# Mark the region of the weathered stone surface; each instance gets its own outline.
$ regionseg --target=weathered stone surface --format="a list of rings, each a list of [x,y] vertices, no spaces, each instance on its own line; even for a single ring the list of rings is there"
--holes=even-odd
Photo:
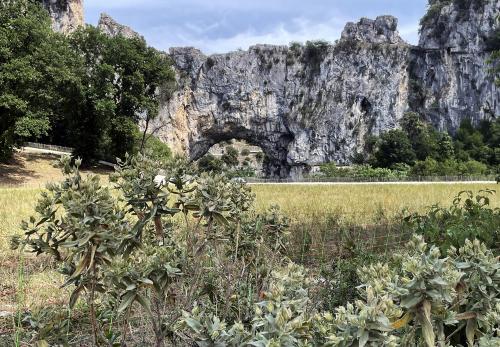
[[[118,36],[122,36],[126,38],[136,38],[143,39],[143,37],[129,27],[118,23],[112,17],[105,13],[102,13],[98,24],[98,28],[102,31],[108,35],[112,37]]]
[[[370,43],[389,43],[393,44],[404,43],[397,30],[398,19],[392,16],[379,16],[374,20],[366,18],[362,18],[358,23],[354,23],[350,22],[346,24],[341,36],[341,40],[355,40]]]
[[[84,15],[83,0],[41,0],[42,5],[47,9],[52,19],[52,26],[54,31],[65,33],[69,33],[84,25]]]
[[[267,170],[268,175],[281,176],[299,174],[311,166],[330,161],[347,164],[355,152],[362,151],[367,134],[377,134],[399,126],[399,122],[406,111],[416,110],[440,128],[453,131],[465,117],[471,117],[474,121],[500,114],[500,93],[488,71],[487,60],[490,54],[486,45],[489,35],[498,28],[493,16],[499,13],[500,0],[481,0],[483,5],[479,7],[470,1],[466,12],[455,4],[442,6],[438,17],[423,25],[420,46],[410,46],[402,40],[397,31],[397,19],[384,15],[375,20],[363,19],[358,23],[348,23],[339,41],[335,45],[323,44],[300,46],[256,45],[248,50],[207,56],[195,48],[171,48],[170,55],[174,61],[179,89],[170,100],[162,105],[159,119],[160,135],[174,150],[188,154],[193,159],[199,159],[214,143],[233,138],[245,140],[262,148],[269,159]],[[449,25],[443,29],[435,30],[436,21],[438,26]]]
[[[412,98],[410,104],[413,109],[424,115],[439,128],[454,131],[464,118],[470,118],[476,123],[481,119],[500,116],[500,90],[494,83],[494,79],[489,70],[488,60],[490,56],[489,42],[499,28],[496,18],[500,12],[500,0],[463,0],[442,6],[438,14],[423,21],[419,46],[413,50],[410,74]]]
[[[164,126],[160,136],[176,150],[188,153],[192,159],[199,159],[215,143],[233,138],[242,139],[261,147],[269,159],[266,172],[274,177],[300,173],[311,166],[328,161],[347,163],[354,152],[362,148],[366,134],[377,134],[384,130],[396,127],[408,106],[408,67],[410,47],[400,39],[396,29],[396,19],[385,16],[373,21],[362,20],[356,28],[350,23],[338,45],[319,43],[315,45],[291,46],[256,45],[247,50],[207,57],[195,48],[171,48],[170,53],[177,70],[179,89],[170,101],[162,106],[160,118]]]
[[[500,2],[496,0],[468,0],[452,1],[434,0],[434,8],[436,8],[437,13],[425,16],[422,22],[421,33],[419,43],[420,47],[428,49],[439,49],[448,48],[456,52],[462,51],[473,52],[481,52],[487,49],[487,41],[491,38],[498,26],[497,18],[500,13]]]

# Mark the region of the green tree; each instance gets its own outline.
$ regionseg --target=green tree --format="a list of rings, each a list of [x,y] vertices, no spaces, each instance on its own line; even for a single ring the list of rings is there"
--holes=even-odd
[[[149,122],[157,115],[160,99],[166,96],[159,93],[169,91],[174,79],[168,58],[154,49],[147,46],[143,39],[128,39],[121,36],[111,38],[92,26],[76,31],[70,38],[71,44],[84,60],[83,84],[85,88],[79,97],[79,106],[69,122],[69,127],[72,131],[72,141],[78,155],[83,157],[115,159],[133,151],[136,125],[140,120],[144,121],[145,128],[139,149],[144,149]]]
[[[221,158],[224,163],[229,167],[234,167],[238,165],[239,164],[238,155],[239,154],[237,149],[236,149],[232,146],[228,146],[225,148],[225,152]]]
[[[426,160],[422,161],[417,161],[412,168],[410,174],[412,176],[422,176],[426,177],[436,175],[438,172],[438,163],[435,159],[431,158],[427,158]]]
[[[485,144],[483,133],[478,129],[474,128],[470,120],[466,119],[461,124],[457,132],[455,144],[455,151],[458,159],[462,161],[467,161],[471,159],[479,161],[487,164],[492,155],[492,149]],[[483,124],[483,131],[486,131],[485,127]]]
[[[416,158],[416,156],[409,139],[406,133],[401,130],[391,130],[381,135],[377,143],[374,155],[375,166],[385,168],[389,168],[398,163],[404,163],[412,166]]]
[[[27,139],[35,139],[48,135],[58,117],[64,117],[74,106],[70,96],[79,91],[78,68],[81,59],[74,54],[63,35],[52,32],[50,19],[47,13],[41,6],[30,1],[22,0],[4,1],[0,3],[0,160],[5,160],[11,156],[13,146]]]
[[[414,150],[418,160],[424,160],[428,157],[435,157],[437,152],[438,142],[437,144],[438,137],[437,132],[426,122],[421,118],[419,114],[412,112],[407,112],[404,116],[401,122],[402,129],[406,132]]]
[[[200,171],[205,172],[209,172],[220,173],[223,171],[224,163],[221,159],[216,158],[215,156],[210,153],[208,153],[200,159],[197,164]]]
[[[454,147],[453,140],[449,134],[447,133],[441,133],[440,132],[439,137],[437,144],[437,153],[436,158],[441,161],[442,161],[453,158],[455,153],[454,151]]]

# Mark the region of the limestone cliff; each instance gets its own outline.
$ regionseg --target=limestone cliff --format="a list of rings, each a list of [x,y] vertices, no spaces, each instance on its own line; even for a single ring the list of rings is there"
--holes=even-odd
[[[499,28],[497,18],[500,13],[500,0],[466,0],[454,1],[449,5],[443,0],[434,2],[428,15],[423,18],[419,46],[413,50],[410,73],[412,98],[410,104],[413,109],[424,115],[439,128],[454,131],[463,119],[469,117],[476,123],[481,119],[500,116],[500,90],[493,82],[493,77],[489,71],[488,60],[491,53],[492,39]]]
[[[433,16],[423,19],[422,34],[419,46],[412,46],[404,42],[397,33],[397,19],[384,15],[374,20],[363,19],[358,23],[348,23],[339,41],[335,45],[320,43],[286,46],[256,45],[247,50],[208,56],[193,48],[171,48],[170,54],[175,66],[179,88],[170,100],[162,105],[159,120],[162,138],[176,150],[186,153],[193,159],[199,158],[215,143],[232,138],[243,139],[262,148],[269,158],[267,174],[277,176],[299,174],[313,165],[329,161],[347,163],[355,152],[362,151],[366,134],[377,134],[399,126],[399,121],[407,110],[416,110],[442,129],[454,130],[464,117],[471,117],[475,120],[500,114],[500,92],[488,72],[488,38],[498,28],[494,16],[499,13],[500,0],[433,0],[440,5],[433,9]]]
[[[261,146],[269,159],[267,174],[277,176],[299,173],[310,166],[329,161],[347,163],[354,152],[363,148],[365,136],[396,127],[408,106],[408,65],[411,48],[397,34],[397,20],[389,15],[374,20],[362,19],[358,24],[348,23],[337,45],[322,43],[287,46],[257,45],[248,50],[207,57],[194,48],[174,48],[169,51],[178,72],[179,90],[160,112],[160,119],[164,122],[163,139],[177,149],[188,153],[192,159],[200,158],[215,142],[236,137]]]
[[[112,37],[119,36],[119,35],[129,39],[134,38],[138,38],[143,39],[143,37],[129,27],[121,24],[114,20],[112,17],[105,13],[102,13],[98,24],[98,28],[102,31],[108,35]]]
[[[84,25],[84,17],[83,0],[41,0],[42,5],[47,9],[52,19],[53,29],[58,32],[67,33],[71,32]]]

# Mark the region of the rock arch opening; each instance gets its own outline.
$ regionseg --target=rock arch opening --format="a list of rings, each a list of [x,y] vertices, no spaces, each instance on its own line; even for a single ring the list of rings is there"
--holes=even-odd
[[[256,133],[246,131],[237,135],[229,131],[213,133],[207,133],[202,140],[198,140],[191,143],[189,154],[191,160],[196,161],[201,159],[208,154],[220,159],[224,159],[228,160],[228,151],[237,151],[237,162],[233,163],[235,168],[244,169],[253,169],[256,177],[265,177],[284,178],[289,177],[291,170],[291,166],[287,161],[288,145],[293,139],[293,137],[282,134],[278,136],[260,136]]]

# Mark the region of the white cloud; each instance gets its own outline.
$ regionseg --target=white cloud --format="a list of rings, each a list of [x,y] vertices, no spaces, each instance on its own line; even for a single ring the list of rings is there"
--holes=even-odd
[[[400,34],[407,41],[414,44],[418,43],[418,8],[425,9],[426,0],[418,0],[410,6],[413,11],[408,13],[408,4],[402,5],[399,1],[391,6],[367,0],[243,0],[107,0],[84,0],[90,22],[97,22],[97,12],[104,11],[117,16],[117,20],[131,26],[146,37],[150,44],[160,49],[166,50],[173,46],[194,46],[206,53],[223,53],[241,48],[246,49],[250,46],[258,43],[279,44],[287,44],[293,41],[304,42],[308,40],[322,39],[332,42],[339,38],[345,23],[349,21],[356,21],[363,16],[373,17],[380,13],[380,9],[400,15]],[[367,6],[358,7],[365,1]]]
[[[195,28],[191,34],[186,31],[178,32],[174,41],[176,46],[193,46],[199,48],[205,53],[209,54],[216,53],[222,53],[236,50],[240,48],[245,49],[254,44],[262,43],[282,45],[286,45],[294,41],[304,42],[308,40],[326,40],[332,42],[339,38],[346,21],[339,18],[323,23],[313,23],[309,20],[304,18],[296,18],[292,20],[294,30],[288,29],[284,23],[277,24],[274,28],[267,32],[262,33],[253,28],[240,32],[228,37],[222,37],[210,39],[202,39],[197,35],[200,31],[199,27],[192,24],[186,24],[186,28]],[[159,27],[153,30],[151,34],[151,44],[161,49],[167,50],[172,44],[172,36],[166,38],[162,33],[169,32],[172,34],[171,28]]]

